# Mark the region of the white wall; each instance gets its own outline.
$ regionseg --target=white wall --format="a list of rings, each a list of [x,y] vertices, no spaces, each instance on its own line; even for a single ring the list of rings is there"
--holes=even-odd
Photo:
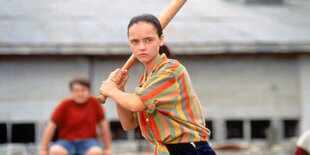
[[[301,131],[302,133],[308,130],[310,130],[310,120],[309,122],[310,116],[310,56],[308,55],[302,55],[299,57],[299,61],[300,83],[300,91],[301,109],[302,109],[301,114]]]
[[[307,79],[309,79],[308,68],[308,57],[298,59],[297,56],[287,55],[221,55],[217,56],[179,56],[179,60],[187,68],[196,91],[204,109],[205,118],[214,121],[217,139],[224,139],[225,133],[225,128],[224,121],[230,119],[241,119],[247,121],[253,119],[270,119],[275,124],[279,124],[284,119],[299,119],[301,115],[300,95],[303,105],[303,109],[307,109],[309,99],[307,94],[308,86]],[[95,95],[99,95],[99,89],[101,82],[107,78],[110,72],[117,68],[122,66],[128,57],[124,56],[93,57],[79,56],[20,56],[16,57],[10,56],[4,56],[0,58],[0,121],[5,122],[35,122],[39,123],[37,131],[40,137],[43,131],[45,121],[49,118],[52,111],[57,104],[65,97],[69,97],[68,83],[71,79],[77,76],[89,76],[93,84],[92,91]],[[145,67],[140,63],[136,63],[130,72],[130,78],[126,87],[126,91],[133,92],[137,85]],[[118,120],[115,109],[115,105],[113,101],[109,99],[105,106],[108,120]],[[309,119],[307,111],[303,111],[303,125]],[[301,87],[299,82],[302,82]]]
[[[52,110],[62,98],[69,96],[68,82],[74,77],[79,76],[88,76],[88,60],[82,57],[73,57],[75,58],[67,57],[48,56],[40,57],[30,57],[28,56],[24,57],[20,56],[14,57],[7,57],[3,56],[0,59],[0,118],[1,121],[44,121],[48,119]]]
[[[182,59],[181,61],[187,68],[191,76],[193,82],[202,104],[204,105],[205,113],[206,117],[215,118],[228,118],[232,119],[237,118],[258,118],[289,117],[298,118],[300,114],[298,72],[298,65],[295,56],[279,56],[275,57],[269,56],[253,56],[237,55],[235,56],[227,56],[219,57],[215,56],[187,57]]]
[[[299,84],[299,76],[298,65],[301,65],[300,70],[307,71],[307,60],[301,59],[302,63],[298,63],[295,56],[249,56],[241,55],[239,56],[192,56],[180,57],[180,61],[187,67],[197,93],[201,102],[204,106],[205,115],[210,118],[239,118],[250,117],[255,118],[268,117],[300,117]],[[41,56],[32,57],[28,56],[26,57],[2,57],[0,63],[0,83],[1,87],[0,101],[1,105],[0,112],[0,120],[44,120],[48,118],[51,111],[56,104],[63,98],[69,96],[68,83],[72,77],[83,75],[87,77],[91,74],[91,80],[94,84],[92,89],[94,94],[98,94],[101,82],[108,77],[109,73],[115,69],[122,66],[126,60],[128,56],[98,57],[92,60],[93,69],[89,70],[91,60],[86,57],[76,56]],[[144,70],[143,64],[137,63],[130,72],[130,79],[126,87],[126,90],[133,92]],[[112,119],[118,119],[114,113],[109,116]],[[305,71],[301,80],[307,79]]]

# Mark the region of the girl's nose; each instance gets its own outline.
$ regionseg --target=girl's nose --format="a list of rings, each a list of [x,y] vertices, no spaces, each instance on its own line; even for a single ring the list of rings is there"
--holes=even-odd
[[[145,50],[145,44],[144,43],[140,43],[139,47],[141,51],[142,50]]]

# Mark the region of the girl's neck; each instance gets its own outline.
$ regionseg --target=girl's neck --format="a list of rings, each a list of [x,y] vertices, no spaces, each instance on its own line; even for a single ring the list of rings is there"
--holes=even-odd
[[[153,68],[155,67],[156,63],[160,56],[159,54],[155,56],[150,62],[146,63],[144,63],[145,69],[146,67],[147,75],[151,75],[152,73]]]

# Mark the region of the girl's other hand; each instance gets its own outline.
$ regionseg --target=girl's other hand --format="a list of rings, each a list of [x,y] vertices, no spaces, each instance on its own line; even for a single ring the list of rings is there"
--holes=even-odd
[[[129,75],[127,70],[122,70],[118,68],[119,69],[114,70],[116,71],[111,72],[107,81],[111,80],[111,81],[115,82],[120,90],[124,91],[124,88],[126,83],[129,78]]]
[[[118,85],[114,82],[111,80],[106,80],[108,81],[103,81],[100,89],[100,94],[104,96],[110,97],[110,92],[114,89],[119,89]]]
[[[123,78],[123,76],[122,72],[120,68],[117,68],[115,71],[111,72],[109,76],[107,81],[111,80],[112,81],[116,83],[118,86],[120,84]]]
[[[124,89],[125,85],[129,78],[129,75],[127,70],[121,70],[122,74],[122,78],[123,77],[120,84],[119,85],[120,90],[124,91]]]

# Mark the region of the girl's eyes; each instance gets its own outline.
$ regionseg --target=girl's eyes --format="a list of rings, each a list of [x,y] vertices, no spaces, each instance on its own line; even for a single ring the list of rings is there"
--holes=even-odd
[[[152,38],[148,38],[146,39],[145,40],[146,43],[150,43],[154,40]],[[131,44],[138,44],[139,41],[137,40],[133,40],[129,42],[131,42]]]
[[[134,40],[130,42],[133,44],[137,44],[137,42],[138,41]]]
[[[148,43],[152,41],[152,39],[146,39],[147,44]]]

